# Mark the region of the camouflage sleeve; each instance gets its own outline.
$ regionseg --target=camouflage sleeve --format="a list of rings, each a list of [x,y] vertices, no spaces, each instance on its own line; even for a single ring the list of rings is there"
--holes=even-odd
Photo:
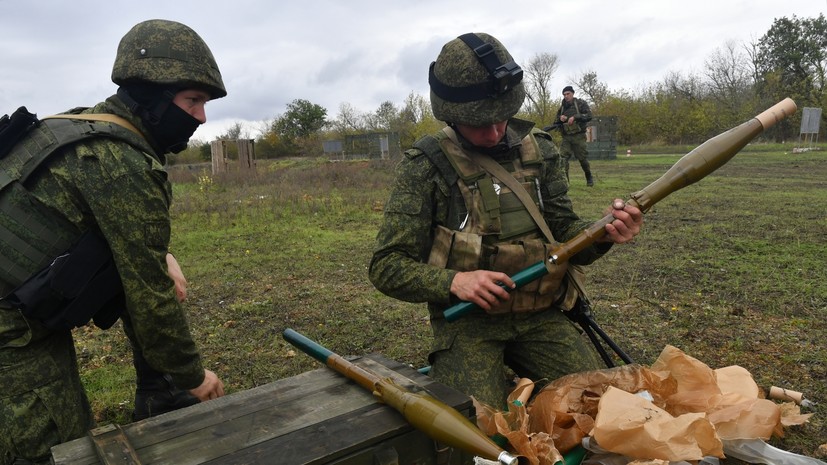
[[[370,263],[369,278],[377,289],[387,295],[404,301],[446,304],[450,302],[450,285],[456,272],[426,264],[432,244],[432,235],[437,219],[447,209],[448,188],[426,156],[417,150],[409,150],[405,155],[397,168],[395,181],[389,198],[385,205],[383,222],[377,234],[375,250]]]
[[[203,382],[204,372],[198,351],[190,333],[183,307],[176,299],[173,282],[167,273],[165,258],[170,238],[169,208],[171,200],[171,189],[162,166],[155,160],[123,143],[109,140],[97,141],[77,146],[78,171],[73,175],[86,178],[77,185],[91,214],[110,246],[125,291],[127,310],[131,320],[136,340],[149,364],[157,370],[171,374],[177,386],[183,389],[195,388]]]
[[[587,102],[581,99],[578,99],[580,114],[579,121],[585,123],[591,121],[592,117],[592,113],[589,106]]]
[[[544,217],[555,238],[560,242],[564,242],[572,238],[592,224],[592,222],[582,220],[573,210],[572,202],[567,193],[568,187],[564,163],[557,149],[548,137],[538,136],[537,139],[544,158],[541,175],[541,192],[543,199],[543,211]],[[608,250],[607,246],[598,245],[589,247],[577,254],[571,259],[572,263],[583,265],[590,264],[600,257]]]

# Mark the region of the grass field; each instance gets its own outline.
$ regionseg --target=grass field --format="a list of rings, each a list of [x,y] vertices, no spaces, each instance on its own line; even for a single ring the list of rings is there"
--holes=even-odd
[[[663,200],[646,215],[644,230],[634,243],[617,247],[589,269],[589,289],[598,322],[637,363],[650,364],[668,343],[715,368],[736,364],[748,369],[761,387],[777,385],[803,392],[818,403],[809,424],[789,429],[784,438],[771,440],[776,447],[818,457],[818,446],[827,442],[827,264],[827,151],[790,154],[781,146],[750,146],[706,179]],[[392,175],[393,162],[337,162],[307,160],[261,163],[254,180],[215,179],[197,170],[171,170],[175,188],[172,248],[191,284],[186,309],[208,367],[220,375],[231,393],[319,367],[310,357],[292,350],[279,335],[288,326],[347,356],[376,352],[418,368],[425,365],[431,335],[424,305],[396,301],[377,292],[367,280],[367,267]],[[127,422],[134,388],[123,380],[134,380],[128,345],[120,331],[101,331],[89,326],[76,331],[82,371],[100,423]],[[597,185],[586,188],[579,166],[573,164],[571,194],[576,210],[583,218],[598,219],[613,197],[626,197],[656,179],[684,153],[636,155],[592,162]]]

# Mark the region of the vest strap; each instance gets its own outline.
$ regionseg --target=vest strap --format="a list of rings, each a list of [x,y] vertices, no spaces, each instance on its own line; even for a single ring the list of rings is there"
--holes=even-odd
[[[474,152],[469,152],[471,159],[506,185],[517,197],[523,204],[549,243],[556,244],[552,234],[541,213],[533,201],[528,193],[518,181],[504,168],[491,158]]]
[[[141,131],[127,120],[117,115],[105,113],[97,113],[93,114],[58,114],[45,117],[42,119],[66,119],[109,122],[115,124],[131,131],[142,138],[145,138]]]

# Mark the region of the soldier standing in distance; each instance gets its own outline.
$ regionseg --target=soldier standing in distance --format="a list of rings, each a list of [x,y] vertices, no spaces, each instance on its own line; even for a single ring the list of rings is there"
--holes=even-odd
[[[3,388],[0,394],[0,465],[49,463],[51,446],[83,436],[96,425],[80,379],[71,329],[92,319],[101,327],[110,327],[119,316],[133,347],[138,381],[137,409],[172,408],[224,396],[223,381],[204,367],[179,300],[185,298],[185,282],[175,259],[169,253],[171,188],[164,170],[165,154],[183,151],[196,128],[206,121],[205,103],[227,94],[213,54],[198,34],[184,24],[163,20],[149,20],[135,25],[120,41],[111,79],[120,86],[116,94],[91,108],[69,110],[70,119],[48,119],[35,123],[0,163],[0,173],[14,180],[2,190],[0,250],[5,268],[0,273],[0,368]],[[24,180],[6,164],[26,159],[37,161]],[[77,139],[43,155],[43,148],[67,139],[66,134],[78,135]],[[97,259],[104,265],[91,269],[88,264]],[[6,205],[31,207],[6,210]],[[78,295],[60,294],[67,288]]]
[[[449,125],[441,131],[418,140],[399,163],[369,269],[369,278],[378,290],[394,298],[412,302],[427,302],[435,341],[429,356],[432,377],[498,409],[504,406],[507,391],[505,363],[521,377],[552,380],[569,373],[601,368],[594,350],[562,311],[572,308],[579,294],[566,264],[562,264],[540,280],[509,293],[499,285],[514,286],[509,274],[545,259],[555,240],[564,242],[592,224],[573,213],[564,166],[549,134],[533,127],[533,123],[514,118],[525,98],[522,70],[499,40],[485,33],[470,33],[446,43],[429,71],[431,107],[435,116]],[[606,237],[573,257],[572,265],[588,265],[608,251],[612,244],[630,241],[640,230],[643,215],[637,208],[625,206],[612,210],[616,219],[606,226]],[[483,310],[448,324],[442,311],[460,301],[471,301]]]
[[[588,105],[584,100],[574,97],[574,90],[572,86],[566,86],[563,90],[563,99],[557,113],[556,126],[560,128],[562,134],[561,151],[566,163],[566,174],[568,178],[570,157],[574,156],[578,160],[585,175],[587,186],[593,186],[594,183],[588,160],[588,153],[585,135],[587,124],[592,118],[592,114]]]

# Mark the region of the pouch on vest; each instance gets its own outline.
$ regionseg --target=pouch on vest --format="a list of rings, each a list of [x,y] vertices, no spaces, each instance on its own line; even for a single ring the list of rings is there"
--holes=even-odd
[[[563,130],[565,134],[575,134],[580,133],[581,129],[578,123],[576,121],[571,124],[566,124],[565,122],[562,126]]]
[[[428,264],[441,268],[453,269],[459,271],[469,271],[479,269],[482,250],[482,236],[477,234],[464,233],[460,231],[456,231],[437,225],[433,245],[428,260]]]
[[[513,242],[509,244],[497,244],[486,269],[503,272],[511,276],[524,269],[540,261],[546,262],[549,273],[511,292],[511,298],[494,306],[488,313],[495,314],[512,312],[517,313],[538,311],[548,308],[558,301],[568,287],[561,284],[568,266],[560,266],[549,263],[547,258],[552,251],[552,246],[540,239],[527,239]]]
[[[20,106],[9,118],[9,115],[3,115],[0,119],[0,159],[6,156],[28,131],[34,127],[38,121],[36,116],[28,111],[24,106]]]
[[[92,318],[97,326],[105,330],[112,326],[125,308],[125,298],[120,277],[115,266],[109,246],[101,236],[88,230],[68,252],[57,257],[49,266],[32,276],[4,299],[19,309],[24,316],[40,321],[47,328],[58,330],[65,330],[85,325]]]

